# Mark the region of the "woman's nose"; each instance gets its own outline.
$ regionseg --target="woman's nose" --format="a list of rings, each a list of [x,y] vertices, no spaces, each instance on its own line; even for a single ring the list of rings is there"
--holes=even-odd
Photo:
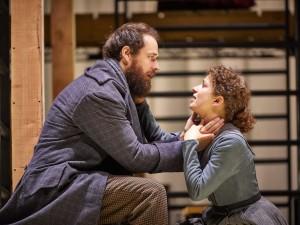
[[[192,88],[193,93],[199,92],[198,91],[199,89],[199,85]]]

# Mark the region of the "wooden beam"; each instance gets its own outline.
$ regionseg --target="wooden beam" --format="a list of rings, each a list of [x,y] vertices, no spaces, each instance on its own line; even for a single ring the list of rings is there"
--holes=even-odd
[[[190,218],[197,216],[201,216],[202,214],[209,206],[205,205],[201,206],[196,206],[197,205],[193,206],[189,206],[185,207],[182,211],[182,215],[186,218]]]
[[[52,58],[52,69],[53,91],[53,98],[55,98],[61,90],[65,87],[73,80],[74,76],[74,69],[75,49],[76,45],[75,36],[75,24],[73,10],[73,0],[51,0],[51,36]]]
[[[243,26],[252,25],[275,25],[279,24],[284,25],[285,19],[285,11],[268,11],[259,15],[255,12],[246,10],[220,11],[205,10],[207,11],[183,11],[179,13],[177,12],[167,12],[159,14],[134,14],[131,21],[137,22],[138,21],[143,21],[159,29],[160,27],[193,26],[218,26],[245,25]],[[186,41],[221,42],[274,42],[283,41],[285,32],[283,28],[281,29],[242,29],[228,30],[224,29],[198,30],[170,31],[168,30],[159,32],[163,41],[182,42]]]
[[[246,10],[232,10],[226,11],[220,10],[204,11],[180,11],[170,12],[133,14],[130,20],[136,22],[138,21],[145,22],[155,27],[176,26],[196,26],[219,25],[259,24],[267,24],[271,25],[280,24],[284,24],[285,11],[271,11],[263,12],[262,15]],[[209,41],[236,42],[276,42],[284,40],[284,29],[268,29],[228,30],[217,30],[208,30],[164,31],[159,32],[163,41],[177,42],[194,41]],[[88,47],[100,46],[104,42],[106,38],[114,29],[114,14],[99,14],[97,18],[90,15],[76,15],[76,34],[77,46]],[[45,16],[45,38],[46,46],[50,45],[49,24],[49,16]],[[291,38],[294,32],[293,15],[291,15],[290,23]],[[121,14],[119,17],[119,24],[124,23],[124,18]]]
[[[37,142],[42,127],[43,115],[43,80],[44,50],[43,21],[44,17],[43,8],[43,0],[15,0],[10,2],[11,6],[11,112],[12,154],[13,182],[12,186],[13,190],[23,174],[25,166],[31,159],[34,147]]]

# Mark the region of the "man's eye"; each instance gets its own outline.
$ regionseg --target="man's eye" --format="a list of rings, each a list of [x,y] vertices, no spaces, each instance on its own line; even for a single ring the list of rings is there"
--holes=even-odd
[[[151,55],[147,57],[152,61],[156,61],[157,59],[157,57],[153,55]]]

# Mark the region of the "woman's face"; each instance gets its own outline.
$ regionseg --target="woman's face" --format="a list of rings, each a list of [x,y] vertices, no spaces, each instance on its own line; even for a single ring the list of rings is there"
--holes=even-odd
[[[213,94],[212,95],[213,89],[210,79],[210,76],[206,76],[202,83],[192,89],[193,93],[193,98],[189,106],[189,107],[192,111],[196,113],[202,118],[210,119],[214,117],[215,117],[215,115],[212,110],[213,103],[215,100],[215,98]]]

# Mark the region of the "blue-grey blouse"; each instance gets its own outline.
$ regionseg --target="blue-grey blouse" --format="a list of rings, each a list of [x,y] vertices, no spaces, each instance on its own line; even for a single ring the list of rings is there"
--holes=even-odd
[[[259,192],[254,163],[254,155],[245,139],[238,129],[231,124],[226,124],[219,134],[215,138],[208,148],[202,152],[198,152],[199,142],[195,140],[188,140],[183,142],[184,169],[184,173],[189,194],[192,200],[201,200],[208,197],[212,204],[218,206],[230,205],[250,198]]]

